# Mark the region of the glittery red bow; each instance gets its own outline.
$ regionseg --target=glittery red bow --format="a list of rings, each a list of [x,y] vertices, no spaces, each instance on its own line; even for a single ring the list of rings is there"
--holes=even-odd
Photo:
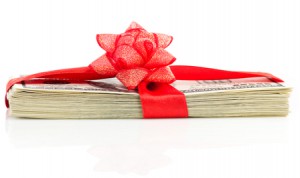
[[[164,49],[172,43],[172,37],[164,34],[154,33],[148,33],[145,29],[135,22],[132,22],[128,29],[123,33],[118,35],[116,34],[97,34],[97,39],[99,46],[107,52],[89,65],[99,74],[108,77],[116,77],[129,89],[135,89],[142,81],[164,83],[171,83],[175,81],[175,78],[168,65],[172,64],[177,59]]]

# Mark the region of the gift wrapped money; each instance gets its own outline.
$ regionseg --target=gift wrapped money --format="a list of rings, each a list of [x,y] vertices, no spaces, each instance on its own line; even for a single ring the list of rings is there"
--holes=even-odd
[[[175,118],[200,117],[240,117],[271,116],[286,116],[288,112],[288,96],[291,89],[283,85],[282,80],[268,73],[254,72],[240,72],[185,65],[180,66],[172,65],[177,59],[165,49],[174,41],[172,36],[166,34],[149,32],[136,22],[132,22],[125,32],[118,34],[105,33],[96,35],[97,44],[106,52],[88,65],[83,67],[62,69],[37,73],[12,79],[7,84],[5,101],[11,115],[19,117],[34,118],[47,118],[60,119],[71,118],[75,119],[84,118]],[[193,46],[187,46],[188,50]]]
[[[28,118],[69,119],[100,119],[115,118],[119,119],[128,118],[143,118],[142,108],[139,95],[137,89],[133,90],[129,90],[122,85],[116,78],[79,82],[75,82],[55,80],[36,80],[24,81],[19,84],[15,84],[9,91],[7,97],[10,106],[9,111],[12,116]],[[282,83],[271,82],[267,77],[253,77],[249,78],[220,80],[177,80],[171,85],[185,95],[188,109],[188,117],[199,118],[206,117],[237,117],[286,116],[289,110],[288,103],[289,94],[291,89]]]

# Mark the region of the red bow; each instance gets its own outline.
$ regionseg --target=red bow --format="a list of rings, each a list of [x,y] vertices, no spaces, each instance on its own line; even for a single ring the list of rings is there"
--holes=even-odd
[[[143,81],[147,82],[170,83],[174,82],[176,80],[168,65],[172,64],[177,59],[164,49],[172,43],[172,37],[164,34],[152,33],[147,32],[145,29],[135,22],[132,22],[128,29],[123,33],[118,35],[114,34],[97,34],[97,43],[107,52],[89,65],[99,74],[108,77],[116,77],[129,89],[134,89]]]

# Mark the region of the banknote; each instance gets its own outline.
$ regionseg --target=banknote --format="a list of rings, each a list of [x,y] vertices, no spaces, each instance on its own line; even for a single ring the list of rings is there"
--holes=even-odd
[[[257,77],[255,78],[234,79],[220,80],[179,80],[175,81],[172,85],[178,90],[186,94],[194,94],[206,92],[214,92],[230,90],[246,90],[253,89],[251,90],[260,89],[285,88],[284,84],[270,81],[268,78],[262,77]],[[122,85],[116,78],[112,78],[108,79],[104,79],[91,81],[81,82],[80,83],[56,80],[48,80],[46,81],[42,80],[42,83],[37,81],[26,81],[21,84],[18,84],[14,87],[27,89],[40,90],[61,90],[72,91],[97,92],[108,93],[131,94],[137,94],[137,90],[129,90]]]
[[[143,118],[141,104],[137,90],[127,90],[116,78],[80,82],[72,81],[50,80],[42,80],[38,79],[24,82],[14,85],[7,95],[10,106],[9,114],[16,117],[35,118],[60,119],[102,119],[113,118],[117,119],[136,118]],[[185,94],[188,110],[189,117],[198,118],[221,117],[267,117],[274,116],[278,117],[286,116],[289,111],[288,99],[291,88],[282,83],[273,82],[263,76],[256,78],[252,78],[221,80],[177,80],[172,85]]]

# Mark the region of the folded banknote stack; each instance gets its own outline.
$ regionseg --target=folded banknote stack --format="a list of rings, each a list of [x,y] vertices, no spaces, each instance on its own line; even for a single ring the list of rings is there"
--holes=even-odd
[[[48,81],[40,82],[34,80],[22,82],[21,84],[15,84],[10,90],[7,96],[10,107],[9,114],[16,117],[33,118],[64,119],[98,119],[115,118],[119,119],[128,118],[143,118],[142,110],[139,96],[137,90],[128,90],[116,79],[104,79],[77,83],[71,83],[64,81]],[[195,118],[222,117],[253,117],[286,116],[289,110],[288,103],[289,94],[291,89],[282,83],[271,82],[267,77],[250,78],[223,80],[177,80],[172,85],[186,96],[189,117]]]

